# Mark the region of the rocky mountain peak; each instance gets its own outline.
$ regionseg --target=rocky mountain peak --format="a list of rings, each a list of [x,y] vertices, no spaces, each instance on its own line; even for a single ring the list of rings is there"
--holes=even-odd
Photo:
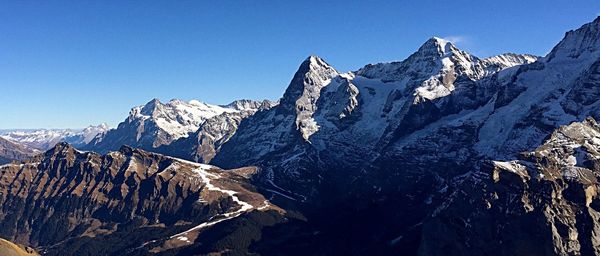
[[[316,93],[317,94],[327,83],[331,79],[339,74],[336,70],[319,57],[315,56],[310,56],[302,62],[289,85],[281,101],[281,105],[288,107],[295,108],[297,100],[303,96],[310,96]]]
[[[140,114],[148,116],[152,116],[155,111],[156,111],[158,107],[162,105],[162,104],[159,99],[155,98],[154,98],[143,106],[139,111],[139,115]]]
[[[474,78],[480,78],[483,74],[483,68],[479,65],[480,59],[466,52],[459,49],[449,41],[436,37],[432,37],[419,47],[417,51],[411,54],[406,60],[386,63],[369,64],[357,71],[356,74],[362,76],[373,79],[380,79],[385,82],[401,81],[409,79],[418,84],[427,79],[433,76],[439,75],[445,71],[450,71],[455,70],[461,74],[466,74]]]
[[[447,40],[440,38],[436,37],[432,37],[425,42],[418,50],[415,54],[419,54],[423,56],[442,57],[449,53],[454,52],[459,50],[454,44]]]
[[[45,155],[67,155],[77,151],[73,146],[66,142],[61,142],[59,143],[58,143],[53,147],[46,151]]]
[[[310,55],[310,56],[306,58],[304,62],[306,62],[312,65],[326,67],[331,67],[325,60],[318,56],[314,55]]]
[[[311,118],[316,109],[316,102],[320,95],[321,89],[328,85],[331,79],[339,75],[338,71],[336,70],[321,58],[316,56],[309,56],[300,66],[289,85],[280,103],[281,106],[280,111],[284,111],[288,113],[295,113],[296,117],[296,128],[301,131],[303,137],[307,140],[310,135],[316,131],[316,124]]]
[[[132,108],[127,118],[115,128],[95,137],[83,149],[105,153],[112,150],[117,150],[120,146],[125,144],[150,150],[160,146],[169,144],[178,139],[187,137],[198,129],[206,120],[224,113],[234,113],[239,112],[239,110],[225,106],[212,105],[194,100],[187,102],[182,100],[174,99],[166,103],[162,103],[157,99],[153,99],[144,105]]]

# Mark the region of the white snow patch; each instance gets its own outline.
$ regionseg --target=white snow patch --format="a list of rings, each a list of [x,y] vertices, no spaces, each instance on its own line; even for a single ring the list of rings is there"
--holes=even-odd
[[[220,178],[219,175],[207,172],[213,166],[207,165],[199,164],[199,168],[194,169],[193,172],[199,175],[199,176],[205,185],[206,189],[213,191],[217,191],[227,195],[231,197],[234,202],[241,206],[237,211],[230,212],[215,216],[208,221],[194,227],[190,229],[175,235],[171,236],[170,239],[174,238],[178,238],[187,234],[192,231],[198,230],[207,227],[211,226],[226,220],[232,219],[239,216],[243,213],[248,211],[254,208],[252,205],[240,199],[236,196],[237,192],[235,191],[220,188],[212,184],[212,180]],[[222,217],[222,218],[214,220],[218,217]]]

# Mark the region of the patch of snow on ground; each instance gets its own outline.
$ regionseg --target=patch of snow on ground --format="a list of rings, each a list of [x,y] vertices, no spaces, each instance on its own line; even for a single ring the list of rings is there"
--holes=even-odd
[[[206,189],[213,191],[217,191],[227,195],[231,197],[234,202],[241,206],[238,210],[220,215],[215,216],[208,221],[194,227],[190,229],[175,235],[171,236],[170,239],[174,238],[181,239],[179,238],[186,235],[190,232],[214,225],[223,221],[227,220],[232,219],[241,215],[241,214],[254,208],[252,205],[240,199],[236,196],[237,192],[232,190],[223,189],[216,186],[212,184],[212,180],[220,178],[219,175],[207,172],[212,167],[209,165],[200,165],[199,168],[194,169],[193,172],[197,174],[201,179],[205,185]],[[218,219],[215,220],[216,217],[223,217]]]

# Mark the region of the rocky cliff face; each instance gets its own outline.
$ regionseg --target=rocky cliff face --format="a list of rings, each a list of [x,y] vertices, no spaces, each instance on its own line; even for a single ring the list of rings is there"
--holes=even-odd
[[[245,162],[253,162],[267,153],[277,151],[295,142],[307,141],[311,135],[318,131],[318,126],[312,116],[317,109],[316,105],[322,89],[330,83],[332,78],[338,75],[337,71],[319,57],[311,56],[304,61],[294,76],[279,105],[267,111],[263,111],[244,121],[238,130],[243,133],[236,133],[231,142],[226,144],[232,147],[222,149],[242,155],[232,156],[236,159],[225,159],[226,153],[220,154],[225,158],[216,162],[229,162],[232,166]]]
[[[559,128],[543,144],[533,151],[522,154],[519,160],[486,162],[477,172],[466,179],[462,184],[431,216],[424,224],[421,252],[424,255],[480,255],[484,254],[507,255],[598,255],[600,242],[597,234],[600,227],[599,200],[598,195],[600,171],[598,164],[600,145],[600,127],[593,118]]]
[[[111,152],[105,155],[81,152],[62,142],[44,154],[22,163],[0,166],[0,200],[2,207],[0,211],[0,235],[14,241],[38,247],[44,253],[50,255],[79,255],[89,253],[111,255],[120,255],[125,251],[129,254],[141,254],[175,252],[190,247],[199,236],[216,225],[247,216],[270,216],[276,222],[284,212],[253,190],[246,180],[255,171],[251,167],[227,172],[215,167],[189,162],[126,147],[117,152]],[[244,251],[248,249],[236,245],[228,249]],[[217,247],[206,247],[197,250],[209,252]],[[247,239],[254,239],[251,234]]]

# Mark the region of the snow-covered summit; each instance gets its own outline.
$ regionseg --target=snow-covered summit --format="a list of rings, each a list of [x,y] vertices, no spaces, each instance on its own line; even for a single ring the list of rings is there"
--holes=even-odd
[[[167,133],[170,138],[166,143],[179,138],[185,137],[190,133],[196,131],[205,120],[225,112],[234,112],[238,110],[205,103],[194,100],[187,102],[181,100],[175,99],[163,104],[157,99],[153,99],[144,105],[135,107],[131,110],[127,121],[128,123],[143,122],[150,119],[161,131]]]
[[[303,61],[298,69],[284,94],[280,104],[281,110],[290,113],[295,116],[295,126],[301,133],[305,140],[318,129],[315,122],[312,117],[316,109],[316,104],[322,89],[330,83],[331,79],[339,75],[338,71],[318,56],[310,56]]]
[[[120,148],[123,144],[148,150],[152,150],[161,146],[168,145],[177,140],[186,138],[198,131],[201,126],[208,120],[219,117],[218,120],[225,119],[222,115],[248,116],[263,107],[268,109],[273,103],[269,101],[258,102],[249,100],[236,101],[230,104],[221,106],[206,103],[196,100],[186,101],[175,99],[163,103],[158,99],[152,99],[149,103],[132,108],[127,118],[114,129],[94,138],[84,149],[103,153]],[[224,125],[223,129],[228,130],[231,128]]]
[[[111,128],[105,123],[104,123],[94,126],[92,125],[85,128],[80,133],[82,137],[81,144],[87,144],[97,136],[102,134],[109,130]]]
[[[469,70],[478,59],[475,57],[459,49],[452,43],[441,38],[433,37],[428,40],[419,47],[417,51],[404,60],[395,62],[372,64],[367,65],[356,72],[356,74],[362,76],[373,79],[374,78],[387,82],[414,80],[422,80],[440,73],[441,70],[449,70],[456,66],[465,66],[464,70]]]
[[[437,37],[432,37],[425,42],[419,49],[417,52],[423,55],[443,56],[454,51],[458,50],[454,44],[447,40]]]
[[[192,100],[188,102],[177,99],[173,99],[163,104],[159,99],[152,99],[149,103],[132,108],[126,120],[120,124],[115,130],[111,131],[112,134],[121,133],[125,141],[119,141],[119,138],[112,138],[108,133],[92,142],[92,144],[101,144],[102,141],[106,141],[108,136],[111,143],[118,143],[134,145],[137,142],[149,143],[155,147],[169,143],[180,138],[187,137],[189,134],[198,130],[199,126],[208,119],[223,113],[231,113],[239,111],[231,108],[204,103],[196,100]]]

